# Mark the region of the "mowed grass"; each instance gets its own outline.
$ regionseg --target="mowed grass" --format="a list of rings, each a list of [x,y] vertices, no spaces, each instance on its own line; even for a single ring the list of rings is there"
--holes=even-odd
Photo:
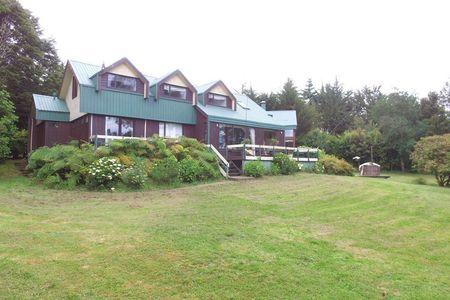
[[[20,176],[0,179],[0,298],[273,298],[381,298],[385,297],[443,299],[450,296],[450,190],[435,186],[412,184],[411,175],[393,174],[390,180],[305,174],[265,178],[258,180],[239,182],[225,181],[176,189],[126,193],[100,193],[81,191],[62,191],[46,189]]]

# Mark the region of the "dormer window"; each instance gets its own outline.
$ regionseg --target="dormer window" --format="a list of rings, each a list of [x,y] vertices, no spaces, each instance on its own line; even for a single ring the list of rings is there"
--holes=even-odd
[[[117,89],[127,91],[136,92],[137,88],[137,78],[130,77],[116,74],[108,74],[107,81],[107,87],[113,89]]]
[[[168,97],[177,99],[186,100],[187,98],[187,88],[173,85],[169,84],[164,84],[163,87],[163,94]]]
[[[208,100],[209,104],[224,107],[228,107],[227,101],[228,103],[228,97],[226,96],[217,94],[209,93],[208,96]]]

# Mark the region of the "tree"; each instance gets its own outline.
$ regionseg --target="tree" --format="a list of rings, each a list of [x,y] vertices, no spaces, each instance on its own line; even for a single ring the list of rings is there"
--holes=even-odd
[[[437,181],[440,186],[450,187],[450,134],[446,134],[444,135],[438,135],[422,138],[416,145],[414,151],[411,156],[414,165],[419,172],[428,173],[435,175]]]
[[[317,127],[318,114],[314,106],[307,103],[302,99],[299,99],[295,105],[295,108],[297,116],[297,125],[296,136],[300,136],[304,135],[313,129]]]
[[[420,99],[420,117],[424,122],[427,126],[427,135],[435,135],[444,134],[450,132],[450,121],[441,102],[438,94],[434,92],[429,92],[428,97]]]
[[[35,93],[50,94],[59,88],[63,72],[63,67],[54,48],[54,41],[42,38],[42,33],[38,23],[38,19],[34,17],[15,0],[0,0],[0,87],[4,86],[6,90],[15,104],[19,118],[19,126],[25,129],[28,113],[29,115],[32,99],[31,94]]]
[[[279,100],[277,94],[271,92],[270,94],[268,93],[263,93],[259,94],[255,101],[256,103],[260,104],[264,101],[266,104],[266,109],[269,110],[275,110],[279,109]]]
[[[11,154],[11,149],[13,145],[14,138],[17,132],[16,121],[17,123],[17,117],[14,113],[14,104],[10,101],[8,93],[4,90],[0,90],[0,161],[9,158]]]
[[[299,94],[297,89],[292,80],[288,78],[281,91],[278,96],[279,102],[279,109],[295,109],[296,103],[298,102],[299,98]]]
[[[241,88],[241,93],[244,95],[248,96],[251,100],[256,101],[256,100],[258,97],[258,95],[255,90],[254,91],[251,85],[248,89],[244,84],[243,84]]]
[[[317,94],[317,92],[313,84],[312,79],[309,78],[306,83],[305,88],[300,91],[300,97],[304,100],[309,103],[312,103],[314,98]]]
[[[375,104],[372,110],[373,119],[376,125],[379,129],[382,135],[383,152],[386,160],[391,164],[391,168],[398,163],[404,172],[409,161],[410,154],[416,142],[425,132],[425,127],[419,118],[420,108],[416,97],[405,92],[390,93],[386,98],[379,101]]]
[[[381,86],[368,87],[366,86],[361,89],[354,92],[352,100],[353,102],[353,109],[355,116],[361,120],[363,124],[368,124],[371,118],[370,113],[373,106],[380,100],[384,97],[383,93],[381,91]]]
[[[446,111],[447,114],[450,114],[450,82],[446,82],[444,86],[440,92],[439,96],[440,100],[440,104],[443,106]]]
[[[339,134],[350,128],[353,122],[354,117],[353,114],[351,97],[352,93],[351,91],[345,91],[340,83],[336,80],[333,85],[329,84],[323,85],[315,98],[314,96],[314,104],[319,114],[319,123],[322,130],[332,134]]]

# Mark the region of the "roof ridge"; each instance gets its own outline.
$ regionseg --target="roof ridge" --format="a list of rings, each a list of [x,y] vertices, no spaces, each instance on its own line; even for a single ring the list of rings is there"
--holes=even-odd
[[[69,62],[74,62],[88,65],[97,67],[101,68],[101,66],[93,64],[80,61],[71,59],[68,59]]]

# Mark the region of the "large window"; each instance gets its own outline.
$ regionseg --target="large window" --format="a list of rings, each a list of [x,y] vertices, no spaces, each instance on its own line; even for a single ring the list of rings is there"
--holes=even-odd
[[[227,96],[216,94],[210,93],[208,94],[209,104],[210,104],[223,107],[227,107]]]
[[[132,137],[133,135],[133,121],[127,119],[115,117],[106,117],[105,123],[106,135],[113,136],[128,136]]]
[[[176,138],[182,136],[182,125],[180,124],[170,123],[160,122],[159,125],[159,136],[161,137],[172,138]]]
[[[107,80],[107,86],[108,88],[124,90],[129,91],[136,92],[137,83],[137,79],[135,78],[120,75],[114,74],[108,74]]]
[[[187,99],[187,88],[172,85],[168,84],[164,84],[163,87],[163,94],[166,96],[173,98],[185,100]]]

